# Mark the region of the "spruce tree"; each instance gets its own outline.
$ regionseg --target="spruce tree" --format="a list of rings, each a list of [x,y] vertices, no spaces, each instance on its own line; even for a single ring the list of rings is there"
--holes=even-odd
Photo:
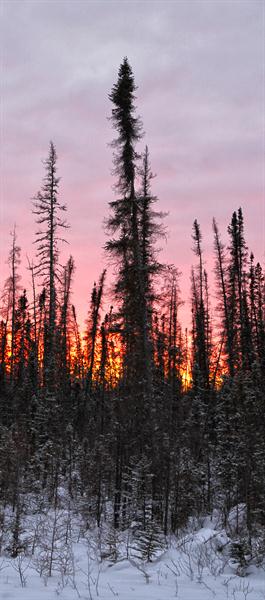
[[[115,480],[114,523],[117,528],[119,523],[122,493],[123,469],[133,451],[140,456],[146,451],[151,454],[152,442],[152,416],[154,359],[152,344],[152,314],[154,299],[154,278],[161,268],[155,257],[154,245],[160,232],[157,222],[158,215],[153,211],[154,198],[151,192],[150,183],[152,178],[147,147],[144,154],[142,169],[138,168],[140,156],[135,146],[142,136],[142,124],[140,118],[135,113],[135,95],[136,87],[132,70],[126,57],[119,68],[118,79],[109,96],[114,106],[112,110],[112,123],[119,135],[112,143],[114,150],[114,170],[117,180],[115,188],[120,197],[110,203],[111,214],[107,222],[108,233],[111,237],[106,245],[106,249],[116,269],[116,277],[114,287],[114,295],[116,303],[116,331],[120,336],[122,364],[122,374],[115,402],[115,429],[116,433]]]
[[[12,234],[12,246],[8,258],[8,262],[10,269],[10,274],[4,286],[4,301],[5,305],[4,309],[6,326],[8,332],[10,332],[10,380],[12,384],[14,379],[15,359],[15,353],[16,321],[16,316],[18,297],[20,285],[20,277],[18,270],[20,263],[21,248],[17,244],[17,239],[16,228],[14,227]]]
[[[56,309],[56,284],[58,280],[58,263],[59,253],[58,242],[62,240],[59,236],[59,231],[67,227],[66,221],[62,218],[61,214],[66,210],[66,206],[60,203],[58,198],[59,190],[59,179],[56,174],[57,170],[57,156],[54,144],[50,141],[50,146],[48,158],[44,162],[46,172],[41,190],[34,199],[34,207],[33,212],[36,216],[36,222],[42,227],[36,232],[37,258],[36,274],[41,277],[48,294],[48,312],[47,316],[44,354],[45,383],[50,391],[54,391],[55,381],[55,343],[57,310]]]
[[[136,88],[132,71],[126,57],[119,69],[118,80],[111,91],[110,98],[114,105],[112,112],[112,122],[119,135],[112,143],[114,150],[114,173],[117,177],[116,190],[122,197],[110,203],[112,214],[109,218],[107,224],[110,235],[116,235],[115,239],[110,239],[105,246],[109,254],[113,258],[119,269],[114,292],[119,305],[120,324],[124,348],[124,376],[129,386],[135,375],[135,361],[139,354],[139,315],[140,295],[143,285],[141,265],[141,258],[139,232],[139,208],[135,191],[137,163],[139,158],[135,148],[136,143],[141,137],[141,123],[140,118],[135,116],[134,95]]]
[[[107,222],[109,234],[113,236],[106,244],[106,248],[117,269],[114,292],[118,308],[117,319],[123,350],[123,382],[129,394],[133,393],[135,398],[133,419],[138,430],[144,404],[143,397],[152,395],[152,375],[153,361],[151,327],[154,296],[153,282],[161,267],[155,257],[154,245],[161,232],[157,217],[162,216],[153,211],[153,204],[156,200],[150,189],[150,183],[153,176],[150,169],[148,149],[145,150],[142,169],[137,168],[140,157],[136,150],[136,144],[142,136],[142,126],[140,118],[136,116],[134,103],[136,87],[132,70],[126,57],[119,68],[118,81],[113,87],[110,98],[114,105],[112,112],[113,127],[118,131],[118,137],[113,141],[114,153],[114,173],[118,178],[116,188],[121,197],[110,203],[111,215]],[[138,171],[140,171],[140,190],[137,191],[136,178]]]

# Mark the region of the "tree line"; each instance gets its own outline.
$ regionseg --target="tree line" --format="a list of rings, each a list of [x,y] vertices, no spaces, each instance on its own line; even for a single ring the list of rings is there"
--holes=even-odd
[[[207,273],[205,268],[202,233],[198,220],[194,221],[192,231],[194,262],[191,272],[191,331],[183,331],[179,317],[181,303],[180,276],[177,267],[159,262],[157,242],[164,235],[163,214],[156,209],[157,199],[152,190],[153,177],[148,146],[142,154],[137,150],[143,136],[142,121],[136,113],[134,75],[126,57],[109,96],[112,106],[111,120],[117,135],[112,144],[116,196],[109,204],[105,250],[114,268],[111,305],[104,316],[102,305],[105,292],[106,269],[92,289],[84,340],[80,332],[75,308],[71,302],[72,279],[75,267],[72,255],[64,267],[60,266],[60,246],[67,232],[66,207],[60,200],[56,148],[51,142],[42,185],[34,200],[33,211],[38,228],[35,241],[36,258],[28,263],[32,283],[31,290],[22,289],[20,273],[20,250],[15,229],[8,258],[10,273],[2,292],[0,334],[0,505],[11,505],[15,515],[12,553],[19,552],[19,517],[25,509],[27,494],[34,494],[40,500],[56,506],[58,486],[64,486],[70,497],[99,528],[106,520],[116,531],[136,525],[136,537],[145,548],[155,546],[156,540],[185,526],[190,518],[219,510],[225,526],[232,508],[244,504],[246,508],[246,530],[249,543],[265,524],[265,348],[264,273],[246,246],[242,209],[235,210],[228,226],[229,242],[224,245],[215,219],[213,225],[218,322],[213,322]]]

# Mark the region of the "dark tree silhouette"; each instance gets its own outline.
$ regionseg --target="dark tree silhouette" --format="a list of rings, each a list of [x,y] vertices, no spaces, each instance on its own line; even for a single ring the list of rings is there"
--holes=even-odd
[[[37,216],[36,221],[41,227],[36,234],[37,254],[36,274],[42,277],[45,286],[48,293],[48,311],[46,324],[45,347],[44,366],[45,364],[45,381],[51,392],[55,384],[55,350],[56,316],[56,283],[58,279],[58,261],[59,253],[58,242],[62,240],[59,236],[59,231],[68,227],[66,221],[61,217],[60,213],[65,212],[66,206],[60,203],[58,199],[59,179],[56,175],[57,167],[56,168],[57,156],[54,144],[50,142],[49,156],[44,162],[46,172],[41,190],[34,199],[34,206],[33,213]]]

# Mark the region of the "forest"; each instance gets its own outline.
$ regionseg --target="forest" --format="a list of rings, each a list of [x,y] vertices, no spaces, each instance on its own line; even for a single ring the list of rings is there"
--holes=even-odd
[[[60,175],[55,144],[50,141],[39,191],[35,194],[32,211],[37,230],[34,245],[35,256],[27,265],[32,284],[30,289],[24,289],[20,271],[20,240],[14,227],[8,256],[9,274],[1,292],[0,356],[0,554],[16,560],[40,547],[39,561],[41,573],[51,577],[57,565],[61,507],[68,516],[63,536],[65,548],[70,535],[71,515],[79,515],[84,530],[100,531],[103,558],[116,563],[121,553],[120,539],[129,531],[126,554],[147,563],[166,548],[172,535],[177,538],[191,523],[218,513],[221,527],[229,536],[229,554],[236,561],[238,572],[246,570],[249,563],[265,564],[265,289],[263,268],[248,248],[244,230],[244,216],[240,207],[232,207],[228,228],[229,244],[224,244],[217,223],[213,218],[213,246],[215,270],[215,289],[210,292],[203,250],[203,233],[195,214],[190,233],[195,262],[191,269],[191,329],[183,329],[179,315],[182,302],[179,266],[160,263],[158,250],[166,234],[166,217],[158,210],[148,146],[142,151],[143,125],[136,106],[136,85],[130,64],[125,57],[119,68],[118,77],[109,94],[111,122],[115,135],[112,144],[115,197],[106,208],[106,234],[105,253],[107,266],[92,287],[85,332],[81,331],[71,297],[75,264],[72,255],[65,266],[61,265],[60,251],[68,230],[67,211],[60,194]],[[49,514],[53,515],[51,535],[38,528],[27,530],[25,523],[30,515]],[[107,270],[113,271],[111,295],[106,289]],[[235,516],[234,529],[231,533],[231,510]]]

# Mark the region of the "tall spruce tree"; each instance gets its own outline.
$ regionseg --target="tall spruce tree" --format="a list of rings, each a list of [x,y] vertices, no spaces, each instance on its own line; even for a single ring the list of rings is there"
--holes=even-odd
[[[210,378],[210,338],[209,321],[208,298],[208,293],[207,274],[203,267],[203,259],[201,241],[202,243],[202,236],[198,222],[195,220],[193,226],[193,233],[192,237],[194,242],[194,252],[198,258],[199,263],[196,271],[192,269],[192,298],[193,320],[193,328],[194,364],[193,373],[194,385],[204,389],[209,388]]]
[[[229,253],[230,253],[228,268],[228,279],[227,292],[228,304],[229,324],[233,355],[234,357],[234,371],[243,366],[248,369],[251,363],[252,353],[249,345],[251,341],[249,338],[248,309],[246,294],[247,275],[246,271],[247,259],[247,248],[244,236],[244,223],[242,211],[240,207],[239,210],[234,212],[228,228],[228,232],[230,237]]]
[[[136,88],[132,71],[126,57],[119,69],[118,80],[111,91],[110,98],[114,105],[112,112],[112,122],[119,135],[112,143],[114,150],[114,173],[117,177],[116,190],[122,197],[110,203],[112,214],[108,220],[108,229],[110,234],[116,234],[116,238],[108,240],[106,247],[108,252],[118,264],[119,270],[115,285],[115,295],[119,305],[119,314],[121,321],[121,328],[124,350],[124,376],[128,384],[135,378],[135,361],[139,354],[139,318],[140,292],[143,286],[139,232],[139,206],[137,201],[135,188],[137,164],[139,157],[135,149],[136,143],[141,137],[141,123],[140,118],[135,116],[134,95]]]
[[[135,116],[135,92],[136,88],[131,68],[126,57],[119,68],[118,79],[109,96],[114,106],[111,119],[118,136],[112,143],[114,150],[114,173],[117,177],[116,190],[120,197],[110,203],[111,214],[107,222],[108,232],[111,237],[106,245],[106,249],[116,268],[116,277],[114,292],[117,308],[116,326],[120,334],[122,350],[122,374],[120,392],[127,405],[123,409],[117,401],[116,434],[117,439],[115,465],[116,472],[114,517],[115,527],[118,527],[121,496],[122,470],[131,452],[143,454],[152,437],[146,434],[146,426],[151,426],[150,421],[152,390],[153,359],[151,326],[152,320],[152,307],[154,299],[153,281],[160,268],[155,256],[154,246],[158,233],[157,216],[151,207],[155,200],[151,193],[150,184],[152,176],[149,162],[148,149],[145,150],[142,169],[138,166],[140,158],[135,146],[142,136],[142,124],[139,116]],[[137,191],[138,173],[140,189]]]
[[[104,270],[99,279],[98,286],[95,281],[94,283],[91,295],[90,309],[89,316],[87,322],[87,334],[86,338],[87,346],[87,392],[91,392],[95,367],[96,359],[96,345],[99,331],[100,315],[100,311],[102,303],[102,299],[106,274],[106,270]]]
[[[219,302],[217,307],[221,314],[222,324],[221,338],[223,341],[222,345],[223,347],[223,353],[226,359],[229,373],[232,378],[234,371],[233,337],[233,330],[230,326],[230,311],[228,303],[228,270],[226,250],[224,245],[221,240],[217,224],[214,218],[213,220],[214,241],[215,257],[216,257],[215,270],[217,285]]]
[[[74,265],[73,257],[70,256],[63,270],[62,278],[61,303],[60,318],[58,332],[58,348],[57,352],[59,353],[58,360],[59,376],[61,389],[65,388],[65,392],[69,394],[70,372],[70,335],[69,326],[71,314],[70,309],[70,302],[72,279],[75,266]]]
[[[36,216],[36,222],[42,227],[36,232],[37,256],[38,263],[36,269],[36,274],[41,276],[44,284],[48,292],[48,314],[47,316],[44,355],[45,381],[50,391],[53,391],[55,380],[55,345],[56,323],[56,283],[58,279],[58,261],[59,253],[58,242],[62,240],[59,236],[59,230],[67,228],[66,220],[61,217],[61,213],[66,210],[66,206],[60,203],[58,198],[59,186],[59,179],[56,174],[57,170],[57,156],[54,144],[50,141],[50,146],[48,158],[44,161],[45,171],[46,171],[41,190],[34,199],[34,207],[33,212]]]
[[[119,306],[120,328],[124,347],[123,370],[124,379],[129,387],[137,374],[137,378],[143,389],[150,392],[152,372],[151,318],[153,295],[153,278],[161,268],[155,257],[154,244],[161,230],[156,218],[162,215],[153,211],[152,205],[156,199],[151,193],[150,184],[152,177],[149,161],[148,149],[145,150],[142,170],[138,168],[139,155],[136,150],[136,144],[142,136],[142,126],[140,118],[135,116],[134,95],[136,88],[132,71],[126,57],[119,69],[118,81],[113,87],[110,98],[114,105],[112,112],[113,127],[118,131],[118,137],[113,141],[114,153],[114,173],[118,178],[116,189],[122,197],[110,203],[112,213],[107,222],[109,234],[115,236],[107,242],[106,248],[118,269],[114,292]],[[141,186],[138,193],[136,189],[136,174],[141,171]]]
[[[16,314],[18,298],[20,277],[18,270],[21,261],[20,259],[21,249],[17,244],[17,238],[16,229],[15,226],[11,234],[12,238],[12,244],[8,258],[8,262],[10,269],[10,274],[5,284],[4,294],[5,304],[5,310],[4,308],[7,331],[10,331],[10,380],[12,384],[14,379],[15,357],[15,348],[16,326]]]

